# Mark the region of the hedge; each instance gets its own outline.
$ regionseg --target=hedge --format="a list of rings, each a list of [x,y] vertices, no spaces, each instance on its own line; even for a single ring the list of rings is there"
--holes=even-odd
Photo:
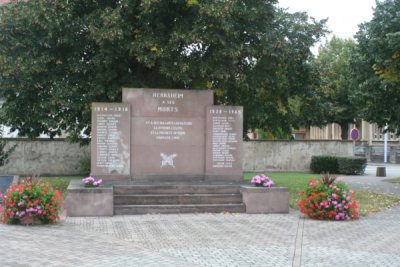
[[[365,174],[364,173],[367,163],[367,159],[364,157],[339,157],[337,158],[338,162],[338,170],[340,174],[357,175]]]
[[[360,175],[364,173],[367,163],[367,159],[364,157],[342,157],[327,155],[320,155],[318,156],[312,156],[310,168],[314,173],[326,173],[339,174],[356,175],[354,174]]]
[[[315,173],[338,173],[338,164],[337,157],[335,156],[325,155],[321,155],[319,156],[312,156],[310,168]]]

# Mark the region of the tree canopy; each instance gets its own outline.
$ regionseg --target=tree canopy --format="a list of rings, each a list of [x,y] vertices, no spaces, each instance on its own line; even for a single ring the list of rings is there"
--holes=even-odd
[[[319,54],[313,62],[314,67],[318,71],[319,79],[319,84],[316,88],[316,95],[322,104],[319,115],[324,123],[336,123],[341,126],[342,134],[342,139],[348,139],[348,128],[349,123],[355,123],[357,118],[359,118],[358,107],[354,104],[353,97],[355,91],[358,90],[358,85],[352,74],[350,63],[350,58],[356,47],[356,43],[350,39],[341,39],[334,36],[332,39],[319,49]]]
[[[179,0],[168,1],[158,0],[57,0],[16,1],[0,7],[0,93],[5,100],[0,115],[1,123],[10,126],[22,136],[35,137],[43,133],[53,137],[64,131],[76,141],[83,130],[85,134],[90,134],[90,102],[115,102],[121,100],[121,87],[214,89],[216,93],[216,103],[223,104],[244,105],[245,129],[256,127],[290,131],[293,121],[289,98],[306,96],[313,77],[309,62],[312,55],[309,48],[325,33],[324,21],[315,21],[303,13],[290,14],[276,7],[276,0],[225,0],[221,1]]]
[[[352,58],[352,64],[353,74],[357,79],[359,86],[354,99],[358,101],[358,105],[361,109],[361,114],[364,119],[376,123],[383,128],[387,125],[389,130],[394,131],[400,129],[400,18],[399,14],[400,10],[400,0],[387,0],[385,1],[377,1],[377,5],[372,20],[361,25],[359,31],[356,35],[358,46]]]

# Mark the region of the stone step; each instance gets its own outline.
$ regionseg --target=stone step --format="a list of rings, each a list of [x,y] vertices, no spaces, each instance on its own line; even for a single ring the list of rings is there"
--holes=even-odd
[[[114,215],[124,215],[147,214],[166,214],[189,213],[222,213],[226,212],[231,213],[242,213],[246,212],[246,208],[244,204],[197,204],[195,205],[189,204],[185,205],[114,205]]]
[[[233,204],[238,204],[242,203],[242,198],[241,194],[126,194],[122,195],[114,195],[114,205],[146,205],[169,204]]]
[[[184,185],[114,185],[114,195],[127,194],[236,194],[240,193],[240,187],[236,185],[188,185],[182,184]]]

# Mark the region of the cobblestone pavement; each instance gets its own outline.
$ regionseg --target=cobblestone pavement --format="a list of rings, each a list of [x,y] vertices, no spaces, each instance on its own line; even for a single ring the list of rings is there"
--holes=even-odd
[[[326,222],[314,221],[302,218],[298,212],[293,210],[288,214],[255,215],[237,214],[202,214],[121,216],[94,218],[67,218],[57,225],[32,227],[0,225],[0,266],[144,266],[301,266],[400,266],[400,206],[386,211],[351,222]]]
[[[373,191],[380,193],[383,193],[391,195],[395,195],[400,196],[400,183],[390,183],[384,180],[400,177],[400,164],[377,164],[380,166],[386,166],[386,171],[387,177],[376,177],[376,165],[369,164],[365,171],[365,175],[359,176],[346,176],[342,179],[347,183],[354,189],[361,189]]]
[[[12,226],[0,224],[0,267],[29,266],[136,266],[144,267],[155,266],[297,266],[400,266],[400,206],[350,222],[324,222],[305,219],[296,211],[292,210],[287,214],[252,215],[246,214],[199,214],[149,215],[77,218],[66,217],[59,224],[48,226]],[[369,167],[365,176],[343,178],[353,186],[379,188],[379,191],[392,190],[393,194],[400,195],[396,189],[389,189],[394,185],[373,176],[374,167]],[[398,177],[396,166],[388,168],[388,177]]]

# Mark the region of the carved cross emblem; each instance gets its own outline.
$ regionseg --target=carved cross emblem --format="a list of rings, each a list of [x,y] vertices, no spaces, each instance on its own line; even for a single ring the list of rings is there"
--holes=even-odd
[[[160,168],[163,168],[165,166],[170,166],[174,168],[175,168],[173,160],[173,159],[178,156],[177,155],[176,153],[169,155],[163,154],[165,153],[160,153],[160,155],[162,159]]]

